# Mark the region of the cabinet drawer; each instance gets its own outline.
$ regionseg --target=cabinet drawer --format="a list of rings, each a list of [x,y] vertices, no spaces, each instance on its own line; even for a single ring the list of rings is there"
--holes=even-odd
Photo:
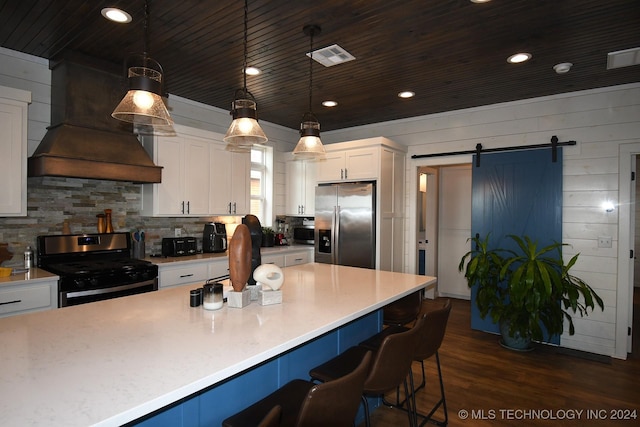
[[[285,267],[285,256],[283,255],[268,255],[264,256],[264,254],[261,258],[262,264],[274,264],[277,266],[282,268]]]
[[[227,258],[224,258],[224,260],[210,263],[208,269],[208,278],[214,278],[212,279],[218,278],[229,275],[229,263]]]
[[[161,268],[159,272],[159,287],[164,288],[184,284],[200,282],[204,282],[208,277],[208,267],[207,263],[203,263],[199,264],[194,264],[182,267],[165,269]]]
[[[41,308],[49,308],[52,306],[51,295],[51,286],[43,284],[41,285],[26,286],[0,290],[0,315],[5,315]]]
[[[309,253],[307,252],[300,252],[298,253],[287,254],[286,253],[284,263],[285,261],[285,266],[292,266],[296,265],[305,264],[309,262]]]

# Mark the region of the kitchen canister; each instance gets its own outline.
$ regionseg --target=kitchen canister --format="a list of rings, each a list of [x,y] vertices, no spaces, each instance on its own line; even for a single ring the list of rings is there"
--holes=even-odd
[[[203,305],[204,309],[209,310],[216,310],[222,308],[223,304],[223,283],[211,283],[207,282],[203,287]]]

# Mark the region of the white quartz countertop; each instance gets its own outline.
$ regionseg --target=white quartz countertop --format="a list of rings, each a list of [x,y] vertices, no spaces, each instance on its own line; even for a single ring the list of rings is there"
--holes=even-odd
[[[151,256],[145,258],[146,261],[149,261],[160,266],[166,264],[181,263],[186,264],[194,262],[199,262],[220,259],[228,259],[228,251],[218,253],[201,253],[194,255],[173,257]],[[313,251],[314,247],[311,245],[288,245],[284,246],[261,247],[261,255],[283,254],[304,251]]]
[[[23,272],[22,269],[14,269],[22,272],[12,274],[9,276],[4,277],[0,277],[0,287],[3,285],[12,285],[19,284],[23,282],[34,283],[45,281],[49,281],[54,280],[56,281],[60,278],[56,275],[47,271],[37,268],[32,268]]]
[[[190,285],[76,306],[0,319],[0,426],[115,426],[131,421],[232,376],[360,317],[418,289],[435,284],[436,279],[431,277],[314,263],[284,268],[283,303],[261,307],[255,301],[243,309],[226,307],[214,312],[188,306]]]

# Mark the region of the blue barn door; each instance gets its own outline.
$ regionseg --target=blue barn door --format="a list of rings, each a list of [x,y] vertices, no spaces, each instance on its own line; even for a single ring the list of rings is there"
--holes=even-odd
[[[490,243],[493,247],[515,249],[510,239],[504,237],[509,234],[528,235],[542,247],[552,243],[562,241],[562,150],[558,150],[558,161],[553,164],[550,150],[542,149],[481,154],[480,166],[476,167],[475,155],[472,176],[472,235],[484,237],[487,233],[491,233]],[[488,317],[481,319],[475,303],[476,289],[471,290],[471,323],[472,329],[499,333],[499,327]],[[549,342],[559,344],[559,336],[549,338]]]

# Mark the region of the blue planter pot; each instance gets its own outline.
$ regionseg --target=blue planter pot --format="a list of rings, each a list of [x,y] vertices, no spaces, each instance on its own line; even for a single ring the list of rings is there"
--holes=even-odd
[[[519,351],[529,351],[533,349],[531,346],[531,339],[528,337],[524,337],[516,332],[513,337],[509,333],[509,324],[505,322],[500,322],[500,329],[501,337],[500,344],[504,347],[512,350]]]

